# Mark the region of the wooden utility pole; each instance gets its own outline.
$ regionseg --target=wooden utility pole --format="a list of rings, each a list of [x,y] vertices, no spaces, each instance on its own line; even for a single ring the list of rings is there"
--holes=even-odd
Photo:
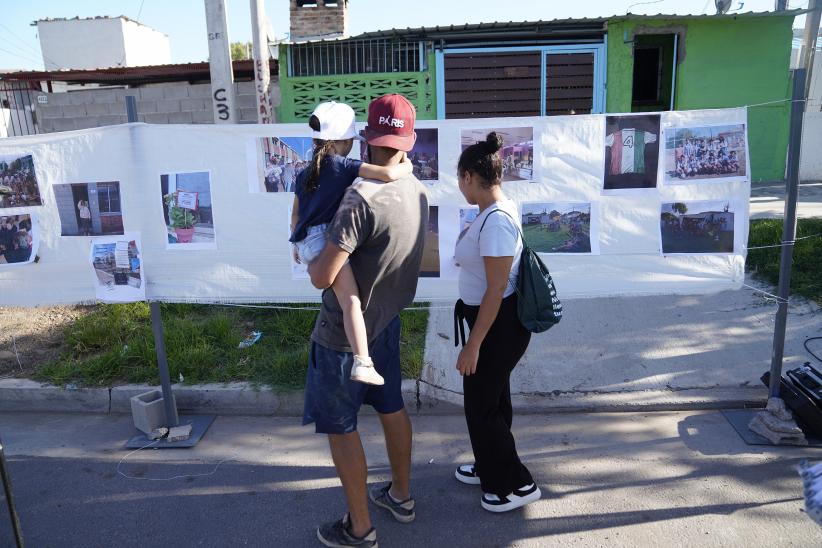
[[[270,76],[268,39],[264,0],[250,0],[251,19],[253,38],[253,54],[255,78],[256,102],[258,123],[262,124],[273,123],[274,119],[270,97]]]
[[[218,124],[239,123],[234,85],[225,7],[225,0],[205,0],[205,4],[209,50],[209,60],[214,121]]]

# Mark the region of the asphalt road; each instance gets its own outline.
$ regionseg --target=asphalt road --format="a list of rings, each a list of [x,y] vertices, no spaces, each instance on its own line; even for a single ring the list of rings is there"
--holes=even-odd
[[[492,515],[479,508],[479,489],[457,483],[452,477],[453,464],[471,461],[463,419],[459,416],[415,416],[413,493],[417,501],[417,520],[403,526],[377,510],[372,511],[381,546],[591,546],[810,546],[822,544],[822,530],[803,513],[800,480],[793,467],[802,458],[822,458],[822,450],[746,446],[719,412],[663,412],[653,413],[529,415],[515,418],[515,430],[521,455],[542,488],[543,500],[507,515]],[[119,470],[133,479],[118,475],[118,463],[129,453],[120,449],[131,432],[128,416],[22,414],[0,414],[0,431],[6,447],[21,519],[28,547],[245,546],[319,546],[314,534],[318,522],[338,518],[344,511],[344,501],[324,439],[290,418],[219,417],[200,445],[191,450],[145,450],[128,457]],[[387,479],[387,461],[376,417],[368,416],[360,420],[373,483]],[[11,545],[5,508],[0,503],[0,546]],[[185,474],[210,474],[163,481],[154,480]]]

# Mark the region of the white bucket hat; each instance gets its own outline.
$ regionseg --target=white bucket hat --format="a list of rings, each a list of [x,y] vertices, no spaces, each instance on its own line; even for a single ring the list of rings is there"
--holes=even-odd
[[[356,116],[354,110],[347,104],[331,101],[319,104],[312,114],[317,117],[320,123],[320,131],[316,131],[312,130],[312,138],[324,140],[344,140],[358,137],[355,125]]]

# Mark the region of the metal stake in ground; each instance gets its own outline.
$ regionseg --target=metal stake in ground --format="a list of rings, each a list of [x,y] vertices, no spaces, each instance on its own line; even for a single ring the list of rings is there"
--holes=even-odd
[[[18,548],[24,547],[21,528],[19,518],[15,509],[10,480],[7,469],[2,440],[0,440],[0,476],[2,480],[6,501],[11,521],[16,544]]]

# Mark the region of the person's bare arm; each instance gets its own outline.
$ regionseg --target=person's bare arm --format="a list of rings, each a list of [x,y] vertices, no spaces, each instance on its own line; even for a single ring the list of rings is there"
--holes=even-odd
[[[413,166],[405,154],[401,163],[390,166],[379,166],[367,163],[362,164],[359,171],[359,176],[364,178],[380,180],[387,182],[394,181],[412,173],[413,171]]]
[[[308,270],[312,284],[319,289],[325,289],[331,286],[342,268],[348,259],[350,254],[344,250],[330,242],[329,242],[318,257],[309,266]]]
[[[466,344],[459,354],[456,367],[461,375],[470,375],[476,372],[480,347],[497,316],[504,294],[509,282],[509,276],[514,256],[504,257],[483,257],[484,261],[487,283],[487,288],[480,305],[477,318]]]

